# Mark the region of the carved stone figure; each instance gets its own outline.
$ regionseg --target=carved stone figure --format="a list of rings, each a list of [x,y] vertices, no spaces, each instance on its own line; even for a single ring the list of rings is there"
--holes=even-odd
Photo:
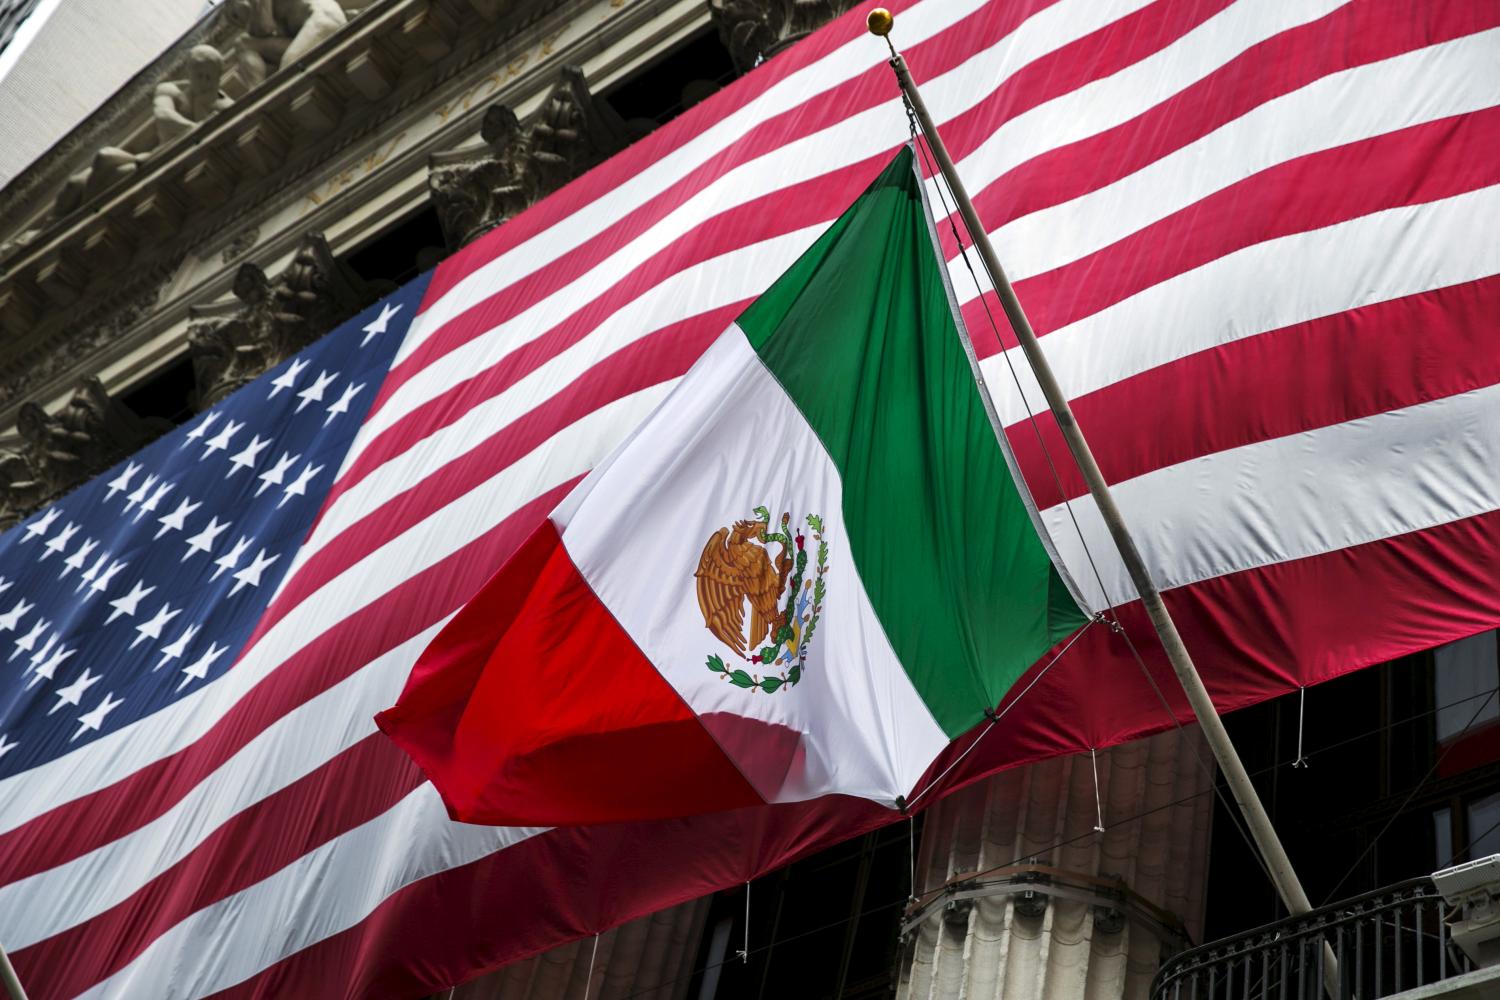
[[[96,152],[89,166],[72,174],[56,197],[43,226],[25,232],[0,248],[0,259],[32,242],[45,226],[63,219],[136,171],[155,151],[195,128],[213,114],[232,105],[232,99],[220,89],[224,59],[217,49],[207,45],[198,45],[189,50],[186,78],[159,83],[154,90],[152,104],[153,130],[148,146],[138,152],[112,146],[103,147]]]
[[[228,0],[224,5],[224,16],[244,31],[235,51],[246,86],[253,88],[285,65],[296,62],[323,41],[337,32],[347,23],[347,13],[337,0]]]
[[[481,127],[484,148],[435,154],[430,160],[429,187],[451,250],[461,247],[640,137],[606,102],[590,93],[581,68],[567,65],[536,116],[523,127],[512,110],[499,104],[487,109]]]
[[[352,268],[335,257],[321,233],[308,232],[290,264],[274,282],[252,261],[239,266],[233,290],[237,303],[225,310],[195,310],[195,321],[188,333],[200,409],[210,407],[228,394],[298,352],[331,328],[394,288],[391,282],[365,282]]]
[[[170,422],[159,418],[142,419],[124,404],[110,396],[96,377],[85,377],[66,406],[57,415],[49,415],[38,403],[24,403],[18,413],[17,428],[22,440],[19,448],[0,452],[0,527],[7,527],[94,476],[171,428]]]
[[[708,0],[710,16],[718,28],[721,40],[740,73],[747,72],[764,59],[768,58],[854,6],[854,0]]]

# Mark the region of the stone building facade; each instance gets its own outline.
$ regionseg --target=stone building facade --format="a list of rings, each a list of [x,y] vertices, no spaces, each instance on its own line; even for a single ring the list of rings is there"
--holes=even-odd
[[[12,524],[289,356],[394,286],[507,219],[847,8],[849,0],[314,0],[294,23],[255,23],[231,0],[212,11],[0,191],[0,526]],[[1099,755],[1097,786],[1087,757],[1005,773],[930,809],[916,847],[917,899],[879,932],[888,947],[866,962],[850,934],[827,954],[841,996],[925,997],[1142,997],[1160,955],[1199,935],[1208,830],[1206,775],[1175,733]],[[457,987],[454,997],[699,997],[752,995],[712,968],[725,956],[737,901],[697,900]],[[899,836],[883,855],[873,848],[853,863],[852,920],[883,857],[908,853]],[[1151,820],[1096,834],[1096,790],[1114,816],[1154,809]],[[886,972],[860,977],[861,960]]]

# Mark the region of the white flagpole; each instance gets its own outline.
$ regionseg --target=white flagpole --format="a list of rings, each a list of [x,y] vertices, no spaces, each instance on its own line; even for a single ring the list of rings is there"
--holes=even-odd
[[[26,994],[17,974],[2,945],[0,947],[0,981],[3,981],[9,1000],[27,1000]]]
[[[1003,269],[904,60],[887,38],[894,19],[884,8],[876,8],[866,20],[871,33],[885,39],[891,51],[891,65],[953,195],[972,242],[993,281],[998,298],[1119,553],[1189,701],[1285,905],[1294,916],[1310,911],[1311,904],[1258,796],[1114,500],[1028,320]]]

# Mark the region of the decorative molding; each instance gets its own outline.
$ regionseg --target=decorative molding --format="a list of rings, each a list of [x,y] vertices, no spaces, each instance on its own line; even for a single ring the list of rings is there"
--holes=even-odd
[[[322,233],[308,231],[292,261],[274,283],[256,263],[244,262],[238,269],[233,290],[238,303],[228,308],[213,307],[200,311],[188,332],[189,353],[192,358],[199,410],[210,407],[241,386],[300,351],[336,325],[395,288],[389,283],[367,283],[345,263],[335,257]]]

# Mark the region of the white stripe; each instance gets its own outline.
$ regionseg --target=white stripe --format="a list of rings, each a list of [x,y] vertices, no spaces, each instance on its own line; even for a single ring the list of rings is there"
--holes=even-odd
[[[1244,248],[1140,292],[1042,338],[1047,357],[1068,396],[1075,398],[1179,359],[1252,336],[1378,302],[1469,281],[1500,272],[1500,241],[1494,238],[1492,220],[1500,216],[1499,185],[1424,204],[1394,208],[1316,230],[1283,237]],[[1003,356],[996,354],[982,363],[1003,422],[1009,425],[1025,418],[1025,410]],[[1041,392],[1017,347],[1009,352],[1033,409],[1040,405]]]
[[[627,442],[568,499],[562,543],[595,595],[767,801],[802,801],[830,794],[861,796],[889,806],[910,791],[948,741],[909,678],[864,590],[843,522],[841,475],[799,408],[765,367],[742,332],[733,326],[704,353],[659,410],[647,417]],[[705,666],[711,653],[732,669],[784,679],[789,666],[751,663],[708,630],[698,597],[695,573],[707,542],[764,505],[774,520],[789,513],[792,531],[807,533],[809,554],[819,549],[808,516],[821,514],[829,561],[825,578],[810,566],[804,584],[828,582],[813,641],[798,659],[803,679],[794,687],[768,694],[734,687]],[[750,655],[760,648],[762,635],[749,635]],[[642,567],[662,567],[643,585]],[[770,542],[761,558],[787,551]],[[811,621],[811,606],[789,625]],[[743,596],[739,632],[745,642]]]
[[[1074,199],[1015,220],[990,234],[1012,280],[1022,279],[1077,261],[1262,170],[1320,151],[1500,104],[1500,74],[1494,71],[1500,35],[1499,28],[1333,74],[1266,103],[1119,181]],[[995,163],[986,161],[981,166],[993,171]]]
[[[1254,443],[1149,473],[1111,487],[1159,587],[1177,587],[1235,572],[1316,555],[1440,525],[1500,508],[1500,384],[1310,431]],[[1136,596],[1090,498],[1071,502],[1113,602],[1120,603]],[[1087,565],[1083,548],[1062,504],[1043,514],[1068,566]]]
[[[87,998],[184,998],[204,996],[241,982],[289,955],[358,924],[394,892],[425,877],[463,865],[542,833],[544,829],[491,827],[451,823],[434,788],[425,783],[384,814],[311,851],[259,883],[200,910],[153,941],[134,961],[79,996]]]
[[[102,913],[172,866],[234,815],[317,769],[338,754],[376,731],[372,715],[394,703],[419,653],[443,625],[441,621],[391,650],[331,688],[294,709],[265,729],[157,819],[99,848],[59,866],[0,887],[0,939],[11,950],[21,949]]]
[[[171,755],[200,738],[228,709],[274,669],[330,629],[392,588],[392,581],[405,580],[465,546],[529,500],[589,470],[632,427],[658,403],[669,387],[658,386],[611,403],[559,432],[535,450],[468,493],[434,513],[327,582],[274,625],[239,663],[214,683],[152,715],[64,756],[0,782],[0,801],[7,802],[0,824],[7,831],[50,809],[114,783],[155,760]]]
[[[469,308],[537,272],[683,180],[691,172],[743,139],[755,126],[789,110],[813,103],[823,92],[885,61],[882,50],[862,34],[817,62],[795,72],[737,110],[642,169],[604,195],[465,276],[428,311],[435,329]],[[989,51],[1004,56],[970,98],[984,97],[1004,78],[1030,62],[1147,5],[1155,0],[1062,0],[1027,19]],[[987,0],[928,0],[902,13],[902,43],[909,49],[967,18]],[[397,362],[405,358],[417,345],[405,344]]]

